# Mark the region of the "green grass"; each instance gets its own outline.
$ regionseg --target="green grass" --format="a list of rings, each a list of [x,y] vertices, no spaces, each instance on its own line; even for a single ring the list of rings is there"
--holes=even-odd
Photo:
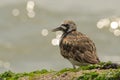
[[[51,70],[49,71],[45,69],[39,70],[37,70],[32,72],[26,73],[28,72],[20,73],[15,73],[11,71],[7,71],[3,73],[0,74],[0,79],[5,80],[18,80],[19,78],[26,77],[29,79],[27,80],[32,80],[33,78],[37,76],[38,77],[48,74],[55,74],[51,77],[59,76],[58,77],[63,74],[66,73],[70,74],[68,73],[70,72],[75,73],[79,72],[83,74],[79,74],[76,76],[73,75],[73,80],[75,79],[76,80],[120,80],[120,69],[119,65],[111,63],[112,62],[101,62],[101,63],[93,65],[84,66],[80,66],[80,67],[76,69],[70,68],[65,68],[59,71],[55,71]]]
[[[80,76],[75,80],[120,80],[120,69],[116,69],[118,70],[110,70],[106,72],[101,73],[95,72],[83,73],[84,74]]]
[[[44,69],[40,71],[39,70],[28,73],[24,72],[25,73],[14,73],[10,71],[6,71],[6,72],[0,74],[0,78],[4,80],[18,80],[18,78],[23,77],[30,76],[28,77],[33,77],[37,75],[49,73],[46,69]]]

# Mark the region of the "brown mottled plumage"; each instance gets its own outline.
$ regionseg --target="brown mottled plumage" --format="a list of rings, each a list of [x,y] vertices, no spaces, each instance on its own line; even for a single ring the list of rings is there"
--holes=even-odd
[[[79,66],[82,65],[92,64],[96,64],[100,62],[98,58],[96,53],[96,49],[95,45],[86,35],[81,33],[77,31],[76,25],[73,21],[69,20],[65,20],[63,24],[61,24],[61,26],[53,30],[54,31],[61,31],[63,32],[60,43],[60,51],[62,56],[67,59],[71,62],[74,68],[75,68],[75,65]]]

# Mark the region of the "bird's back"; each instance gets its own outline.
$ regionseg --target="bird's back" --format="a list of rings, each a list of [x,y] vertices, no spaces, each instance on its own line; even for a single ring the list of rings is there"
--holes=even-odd
[[[89,39],[86,35],[76,31],[74,31],[67,33],[63,34],[63,35],[60,42],[60,48],[61,54],[64,58],[71,59],[72,59],[78,62],[82,63],[86,63],[95,64],[99,62],[99,60],[96,53],[96,49],[95,45],[92,41],[92,40]]]

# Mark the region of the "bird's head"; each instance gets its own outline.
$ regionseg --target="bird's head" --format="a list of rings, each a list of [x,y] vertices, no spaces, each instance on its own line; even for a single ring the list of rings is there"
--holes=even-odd
[[[61,27],[58,27],[52,30],[53,32],[58,31],[62,31],[63,33],[67,33],[72,31],[76,31],[77,27],[76,29],[76,25],[75,22],[74,22],[70,20],[66,20],[59,26]]]

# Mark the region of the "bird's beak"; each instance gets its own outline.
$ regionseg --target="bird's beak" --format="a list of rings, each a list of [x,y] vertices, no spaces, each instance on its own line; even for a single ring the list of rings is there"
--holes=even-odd
[[[52,32],[54,32],[63,30],[61,26],[60,27],[53,29]]]

